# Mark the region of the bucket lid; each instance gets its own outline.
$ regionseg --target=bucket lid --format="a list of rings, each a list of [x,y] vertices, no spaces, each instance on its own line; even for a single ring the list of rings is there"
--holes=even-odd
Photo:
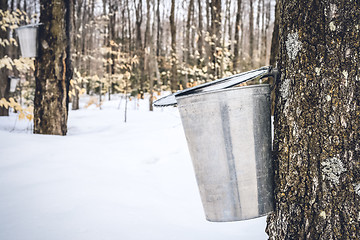
[[[37,28],[41,25],[43,25],[43,23],[37,23],[33,24],[30,24],[21,26],[15,29],[16,31],[27,28]]]
[[[269,76],[274,76],[276,73],[272,71],[272,67],[268,66],[269,67],[264,67],[254,70],[238,74],[203,84],[174,93],[164,97],[154,102],[154,106],[159,107],[171,106],[177,104],[176,97],[200,93],[229,88],[237,85],[254,79],[258,77],[262,77],[261,78]]]

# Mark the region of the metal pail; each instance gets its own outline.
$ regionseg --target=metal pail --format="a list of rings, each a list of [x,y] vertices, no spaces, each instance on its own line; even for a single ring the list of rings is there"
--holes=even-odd
[[[22,57],[37,57],[37,33],[39,24],[29,24],[31,25],[22,26],[16,29],[16,30],[19,40],[21,52]]]
[[[20,78],[14,77],[10,77],[10,88],[9,92],[14,92],[16,91],[16,87],[19,82],[20,82]]]
[[[273,192],[273,177],[271,157],[271,125],[270,90],[269,84],[224,89],[204,93],[181,96],[176,98],[193,164],[203,206],[207,220],[216,222],[239,221],[264,216],[273,210],[274,203]]]

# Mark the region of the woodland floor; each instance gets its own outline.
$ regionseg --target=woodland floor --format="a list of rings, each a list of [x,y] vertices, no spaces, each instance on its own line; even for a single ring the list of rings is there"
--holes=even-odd
[[[0,240],[101,240],[117,239],[126,240],[216,240],[267,239],[265,232],[265,217],[247,221],[226,223],[215,223],[207,222],[204,215],[177,107],[155,109],[154,113],[148,111],[148,101],[144,100],[128,102],[128,123],[124,123],[124,101],[118,96],[103,104],[102,110],[93,105],[88,108],[69,112],[68,135],[64,137],[31,134],[32,123],[26,120],[17,120],[16,114],[12,113],[10,117],[0,117]],[[81,101],[82,108],[90,99],[86,95]]]

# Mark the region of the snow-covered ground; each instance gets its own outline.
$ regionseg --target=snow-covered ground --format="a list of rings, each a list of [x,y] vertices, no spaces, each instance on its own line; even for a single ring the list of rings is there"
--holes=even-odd
[[[94,106],[69,113],[68,136],[31,135],[31,124],[25,120],[17,121],[15,113],[8,117],[0,117],[0,240],[159,240],[215,240],[266,239],[265,228],[265,217],[246,221],[225,223],[212,223],[206,221],[204,215],[183,130],[177,108],[161,108],[151,112],[147,111],[148,101],[129,101],[127,123],[124,123],[124,100],[116,99],[105,102],[101,111]],[[81,104],[84,105],[88,99],[84,97]]]

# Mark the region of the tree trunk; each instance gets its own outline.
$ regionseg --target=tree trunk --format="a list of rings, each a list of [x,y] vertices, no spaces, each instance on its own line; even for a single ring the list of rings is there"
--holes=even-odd
[[[128,18],[127,19],[129,38],[129,43],[128,47],[129,51],[129,56],[132,56],[131,52],[133,51],[132,44],[132,35],[131,26],[132,26],[131,24],[130,9],[129,5],[128,0],[126,0],[126,6],[127,14]]]
[[[139,58],[139,66],[137,69],[137,77],[140,79],[139,84],[139,93],[141,96],[142,99],[144,95],[144,87],[145,81],[144,79],[145,77],[143,69],[144,69],[144,56],[145,54],[143,48],[141,31],[142,17],[142,0],[140,0],[138,4],[136,6],[135,4],[136,16],[136,51]]]
[[[81,32],[81,58],[84,58],[87,53],[86,52],[87,47],[88,43],[87,42],[86,35],[88,30],[86,29],[85,28],[85,24],[90,21],[89,18],[87,10],[88,1],[86,0],[84,0],[83,5],[81,24],[82,31]],[[86,61],[85,59],[81,59],[80,64],[81,62],[81,66],[79,66],[79,69],[81,69],[83,73],[89,75],[89,73],[86,73]],[[87,85],[86,90],[87,88],[87,94],[89,94],[90,90],[90,85],[89,83],[85,84]]]
[[[360,235],[360,116],[360,32],[359,28],[360,18],[360,2],[344,0],[324,1],[313,0],[307,1],[281,0],[278,2],[281,15],[279,27],[280,39],[278,66],[281,72],[281,79],[277,84],[277,92],[274,121],[274,150],[275,188],[275,212],[269,215],[267,229],[270,239],[358,239]]]
[[[9,96],[9,89],[10,87],[8,75],[6,66],[0,69],[0,99],[4,98],[8,100]],[[5,12],[7,10],[8,6],[7,0],[0,0],[0,9]],[[6,47],[2,45],[0,45],[0,59],[4,58],[7,54],[6,51]],[[0,107],[0,116],[8,116],[9,114],[9,109],[4,107]],[[7,39],[8,35],[6,30],[0,29],[0,39],[3,40]],[[2,20],[1,17],[0,15],[0,20]]]
[[[190,45],[190,38],[191,22],[191,18],[193,10],[194,0],[190,0],[188,9],[186,25],[186,30],[185,47],[185,53],[184,51],[185,57],[185,63],[190,65]]]
[[[150,51],[149,72],[149,92],[150,96],[149,101],[149,111],[153,111],[154,91],[154,75],[156,75],[157,83],[158,85],[160,82],[160,74],[158,68],[158,62],[157,64],[158,59],[156,55],[157,54],[156,50],[158,49],[157,45],[155,42],[156,22],[158,18],[155,14],[153,14],[152,33],[150,37]],[[154,13],[156,12],[155,7],[155,2],[153,2],[153,5]]]
[[[120,48],[121,52],[129,51],[129,48],[127,48],[126,44],[128,40],[128,36],[126,26],[126,24],[125,24],[127,21],[125,11],[126,13],[125,3],[126,5],[125,1],[120,0],[119,3],[115,2],[114,4],[119,12],[120,13],[121,11],[121,21],[120,18],[115,18],[115,22],[114,20],[115,25],[114,27],[115,29],[117,40],[121,45]],[[115,26],[117,26],[120,25],[120,31],[118,30],[119,28],[115,28]],[[122,24],[119,24],[119,21],[116,20],[119,19]],[[120,33],[121,31],[121,39],[120,36],[119,31]],[[119,6],[116,5],[118,4]]]
[[[94,42],[94,33],[93,28],[89,27],[88,29],[89,39],[87,45],[87,55],[91,57],[92,53]],[[95,0],[89,0],[88,13],[88,17],[90,21],[94,21],[95,17],[94,12],[95,5],[94,4]],[[89,75],[93,75],[92,62],[92,58],[88,57],[87,60],[86,69],[87,67],[87,72]],[[101,94],[101,85],[100,87],[100,96]]]
[[[260,49],[261,30],[260,29],[260,22],[261,4],[260,0],[258,0],[257,3],[257,7],[256,24],[256,30],[254,30],[254,33],[256,33],[256,41],[255,45],[256,49],[255,61],[256,61],[255,65],[256,67],[260,67],[261,66]]]
[[[172,76],[171,83],[171,91],[174,92],[178,90],[177,70],[176,61],[177,63],[176,50],[176,35],[175,16],[175,0],[172,0],[171,3],[170,23],[171,41],[171,78]]]
[[[116,18],[117,20],[116,14],[118,10],[118,6],[116,1],[112,0],[110,0],[109,3],[109,35],[110,41],[114,41],[117,45],[119,43],[118,38],[118,33],[115,28],[116,24]],[[110,57],[112,61],[111,61],[110,65],[109,78],[108,94],[108,98],[109,102],[111,100],[112,82],[112,77],[115,73],[115,68],[117,55],[116,54],[117,48],[115,44],[111,44],[111,46],[109,46],[111,50]],[[123,31],[124,29],[125,24],[121,24]],[[122,34],[123,39],[124,38],[124,34]]]
[[[219,56],[218,51],[219,53],[218,48],[220,48],[221,28],[221,0],[212,0],[211,3],[211,40],[212,42],[210,48],[210,56],[212,65],[210,69],[211,69],[211,73],[215,79],[219,77],[220,77],[220,67],[219,69],[220,63],[218,57]]]
[[[230,8],[231,2],[230,0],[226,0],[225,5],[226,9],[225,10],[225,17],[224,26],[224,30],[222,34],[222,39],[221,48],[222,48],[221,52],[220,71],[220,77],[223,77],[225,69],[224,68],[224,55],[226,47],[226,40],[227,30],[230,28],[227,28],[228,24],[229,21],[230,23]],[[231,35],[229,35],[229,41],[231,41]]]
[[[79,20],[81,17],[81,13],[82,1],[77,1],[78,6],[78,9],[74,8],[77,6],[73,3],[71,14],[72,12],[72,25],[74,29],[79,29],[81,24]],[[73,34],[72,41],[72,53],[75,53],[75,64],[74,68],[77,68],[78,71],[80,71],[79,67],[80,57],[78,53],[79,48],[78,47],[80,39],[77,38],[77,34]],[[79,110],[79,91],[75,86],[73,89],[74,93],[71,97],[72,106],[72,110]]]
[[[243,17],[241,17],[240,22],[240,41],[239,46],[240,46],[239,50],[240,50],[239,56],[240,58],[240,62],[243,63],[244,57],[244,49],[243,51],[244,47],[244,24]],[[244,64],[242,64],[240,69],[243,70],[245,69],[243,65]]]
[[[153,54],[153,34],[150,33],[150,20],[151,22],[150,15],[150,9],[151,5],[150,4],[150,0],[146,0],[146,19],[145,40],[145,45],[144,45],[146,49],[145,52],[145,71],[147,72],[147,76],[149,84],[149,111],[153,111],[153,70],[152,61],[155,57]],[[153,32],[154,34],[154,30],[153,28]],[[155,22],[153,25],[154,26]]]
[[[18,8],[16,9],[23,10],[21,6],[21,1],[17,1],[16,7]]]
[[[26,12],[27,12],[27,2],[28,1],[24,0],[23,5],[23,11]]]
[[[19,46],[17,46],[13,44],[12,43],[9,47],[8,45],[8,54],[11,59],[18,59],[19,57]],[[16,66],[13,66],[13,76],[19,78],[19,72]],[[14,0],[12,0],[10,4],[10,11],[16,11],[14,3]],[[14,30],[10,30],[10,34],[11,34],[13,38],[16,38],[16,31]],[[24,4],[25,6],[25,1]]]
[[[210,33],[211,33],[211,1],[213,0],[205,0],[206,2],[206,14],[207,28],[207,32]]]
[[[250,69],[253,65],[253,61],[254,53],[253,55],[254,49],[254,28],[253,5],[253,0],[250,0],[250,5],[249,22],[249,54],[250,60],[249,58]]]
[[[161,37],[162,28],[160,20],[160,0],[157,0],[156,18],[157,24],[157,34],[156,51],[156,56],[158,57],[160,56],[161,44],[162,43],[161,39],[160,35]]]
[[[233,32],[232,34],[233,26],[233,21],[231,19],[232,13],[233,11],[231,7],[232,7],[232,1],[229,1],[228,12],[226,15],[227,15],[228,21],[228,26],[226,26],[225,24],[224,29],[227,28],[228,30],[228,47],[229,53],[232,53],[233,45]]]
[[[150,1],[148,0],[146,0],[146,17],[145,32],[144,47],[146,48],[150,46]],[[144,64],[147,65],[147,63]],[[145,54],[146,56],[146,53]]]
[[[276,60],[279,50],[279,31],[280,17],[279,0],[276,1],[275,10],[275,16],[274,27],[272,37],[271,47],[270,60],[270,65],[275,66],[276,64],[277,58]]]
[[[203,26],[202,9],[201,0],[198,0],[198,12],[199,10],[198,17],[198,35],[197,48],[199,53],[198,66],[201,62],[202,57],[203,59]]]
[[[268,48],[268,32],[270,21],[270,17],[271,1],[268,2],[265,8],[265,0],[263,0],[263,5],[264,5],[263,9],[265,9],[263,14],[265,14],[265,18],[263,20],[264,26],[263,26],[262,45],[262,55],[261,53],[262,59],[263,57],[265,61],[265,65],[269,65]],[[272,65],[271,63],[270,65]]]
[[[241,29],[240,27],[240,23],[242,14],[242,0],[237,0],[237,11],[235,23],[235,34],[234,39],[235,37],[234,49],[233,68],[234,71],[237,71],[238,69],[240,59],[239,58],[239,49],[241,46],[241,44],[239,40],[239,33]]]
[[[39,28],[39,55],[35,63],[36,69],[35,75],[36,81],[36,85],[34,105],[34,134],[42,134],[66,135],[67,131],[68,103],[68,96],[69,82],[71,78],[70,59],[70,12],[71,0],[52,0],[54,1],[41,0],[40,5],[41,13],[40,20],[44,25]]]
[[[118,35],[115,28],[116,24],[116,14],[118,10],[118,7],[114,0],[110,1],[109,2],[109,35],[110,41],[115,41],[113,42],[117,43],[117,39]],[[110,65],[110,70],[109,74],[111,74],[111,75],[115,74],[115,67],[116,57],[117,57],[115,53],[117,51],[117,47],[113,44],[110,46],[111,50],[110,56],[112,60],[112,62]]]

